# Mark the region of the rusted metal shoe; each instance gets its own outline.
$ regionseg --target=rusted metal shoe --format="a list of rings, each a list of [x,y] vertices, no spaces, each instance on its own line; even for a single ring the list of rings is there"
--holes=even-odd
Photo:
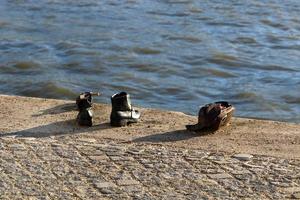
[[[235,110],[235,109],[232,105],[225,101],[218,101],[220,102],[216,102],[208,104],[200,108],[198,115],[198,123],[194,125],[186,125],[187,130],[192,131],[197,131],[201,130],[205,128],[210,128],[214,130],[216,130],[225,125],[229,122],[232,117]]]
[[[92,101],[92,96],[99,96],[100,94],[101,93],[87,92],[83,92],[85,93],[81,93],[76,99],[76,104],[79,111],[79,112],[76,119],[78,124],[82,126],[92,126],[93,122],[93,118]]]
[[[121,92],[115,94],[111,97],[112,109],[110,117],[110,122],[111,126],[116,126],[118,127],[125,126],[131,123],[136,123],[140,117],[140,112],[136,110],[133,109],[131,104],[130,95],[125,92]]]

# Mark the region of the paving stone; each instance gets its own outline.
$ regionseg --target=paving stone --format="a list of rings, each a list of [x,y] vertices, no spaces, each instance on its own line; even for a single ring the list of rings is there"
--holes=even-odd
[[[300,192],[300,187],[287,187],[286,189],[285,187],[285,192],[289,193]]]
[[[126,152],[130,154],[137,155],[141,154],[145,151],[142,149],[140,150],[127,150]]]
[[[105,155],[100,155],[98,156],[90,156],[88,157],[92,160],[102,161],[100,160],[108,160],[109,158]]]
[[[212,179],[224,179],[233,178],[230,174],[222,173],[220,174],[207,174],[209,175],[206,175]]]
[[[25,146],[21,144],[13,144],[8,146],[10,147],[10,148],[14,150],[24,150],[25,148]]]
[[[92,152],[91,151],[91,155],[96,156],[104,155],[106,154],[102,151],[100,150],[96,150]]]
[[[107,182],[106,181],[102,182],[94,182],[95,187],[99,189],[104,188],[115,187],[117,186],[113,183],[111,182]]]
[[[33,137],[26,137],[19,139],[23,142],[28,142],[29,143],[36,142],[37,138]]]
[[[106,155],[109,156],[119,157],[123,155],[123,152],[117,151],[108,151],[107,150]]]
[[[234,198],[241,199],[275,199],[296,198],[300,190],[300,161],[262,156],[255,156],[255,159],[240,157],[247,162],[243,162],[235,157],[228,154],[217,152],[206,152],[202,150],[189,150],[178,147],[146,144],[122,143],[111,140],[97,140],[93,138],[85,138],[78,136],[65,136],[58,138],[39,138],[31,140],[25,140],[21,138],[0,138],[0,194],[11,198],[28,199],[30,195],[34,198],[65,199],[100,199],[104,198],[111,199],[201,199],[230,199]]]
[[[138,181],[134,180],[119,180],[118,179],[117,184],[121,186],[136,185],[140,184]]]
[[[281,187],[290,187],[290,184],[286,183],[280,182],[271,181],[270,183],[273,185]]]
[[[292,198],[296,199],[300,199],[300,192],[296,192],[292,194]]]
[[[241,161],[247,161],[251,160],[252,157],[253,159],[253,156],[249,154],[235,154],[233,157]]]
[[[77,141],[85,143],[95,143],[97,140],[93,138],[81,138],[77,140]]]
[[[243,166],[251,168],[266,169],[262,166],[254,165],[253,164],[243,163]]]

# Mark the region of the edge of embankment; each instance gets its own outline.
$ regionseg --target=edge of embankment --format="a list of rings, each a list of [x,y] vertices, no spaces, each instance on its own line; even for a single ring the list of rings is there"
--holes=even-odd
[[[187,148],[202,149],[210,151],[219,151],[231,153],[242,153],[281,157],[289,159],[300,159],[300,124],[267,120],[240,118],[234,117],[228,126],[222,128],[217,131],[213,132],[208,131],[197,133],[186,131],[185,124],[193,124],[197,122],[197,117],[178,112],[146,108],[139,108],[142,114],[140,122],[126,127],[114,128],[109,125],[109,117],[111,109],[110,105],[96,103],[93,105],[94,115],[94,123],[93,127],[86,128],[77,126],[75,120],[77,113],[76,107],[74,101],[5,95],[0,95],[0,139],[4,137],[12,137],[16,138],[29,137],[41,138],[54,137],[77,137],[93,138],[98,140],[105,139],[118,140],[123,142],[146,143],[158,145],[168,145],[176,147]]]

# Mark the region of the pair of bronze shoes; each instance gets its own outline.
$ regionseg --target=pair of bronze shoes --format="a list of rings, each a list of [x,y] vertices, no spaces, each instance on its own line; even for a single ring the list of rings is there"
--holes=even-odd
[[[199,131],[205,129],[209,129],[216,130],[220,128],[221,126],[225,126],[229,122],[233,115],[235,109],[232,105],[225,101],[218,101],[220,102],[216,102],[208,104],[200,108],[198,115],[198,123],[194,125],[186,125],[187,130],[192,131]]]
[[[125,126],[131,123],[136,123],[140,117],[140,112],[134,109],[133,108],[131,104],[130,95],[125,92],[121,92],[115,94],[111,96],[112,109],[110,117],[110,124],[113,126],[121,127],[119,126]],[[82,93],[77,97],[76,102],[77,107],[79,111],[78,115],[77,116],[77,123],[82,126],[92,126],[93,124],[93,119],[92,100],[92,96],[97,96],[101,95],[98,93],[88,92],[84,92],[86,93]]]

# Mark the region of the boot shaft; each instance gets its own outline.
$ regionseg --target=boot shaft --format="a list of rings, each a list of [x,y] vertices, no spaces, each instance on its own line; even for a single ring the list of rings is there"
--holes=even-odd
[[[115,93],[111,98],[112,108],[113,112],[120,111],[131,111],[132,109],[130,97],[130,95],[125,92]]]
[[[83,92],[85,93],[81,93],[76,99],[76,103],[78,110],[82,110],[92,107],[92,96],[90,92]]]
[[[76,99],[76,103],[78,110],[82,110],[92,107],[92,96],[98,96],[101,94],[98,92],[83,92],[85,93],[81,93]]]

